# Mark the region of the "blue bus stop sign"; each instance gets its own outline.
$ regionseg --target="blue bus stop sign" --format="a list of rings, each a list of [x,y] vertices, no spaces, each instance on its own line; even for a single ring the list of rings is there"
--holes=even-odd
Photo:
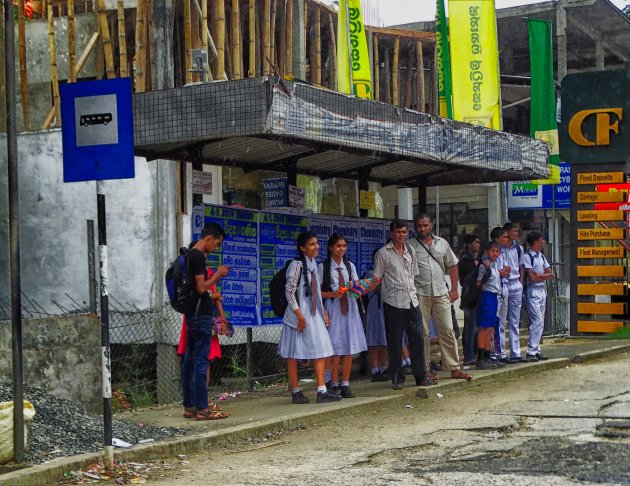
[[[68,83],[60,86],[64,175],[64,182],[134,178],[134,156],[131,78],[114,79]]]

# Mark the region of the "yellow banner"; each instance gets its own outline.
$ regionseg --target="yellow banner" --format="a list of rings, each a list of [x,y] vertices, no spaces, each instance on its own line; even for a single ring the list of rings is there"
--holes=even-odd
[[[449,24],[452,79],[453,119],[498,130],[502,129],[498,50],[494,0],[449,0]]]
[[[340,0],[337,30],[337,88],[339,92],[353,94],[362,98],[373,99],[373,92],[368,48],[361,10],[360,0]]]

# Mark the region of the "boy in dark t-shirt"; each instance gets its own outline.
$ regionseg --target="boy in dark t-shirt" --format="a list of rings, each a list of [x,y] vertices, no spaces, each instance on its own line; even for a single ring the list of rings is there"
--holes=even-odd
[[[186,313],[188,328],[187,350],[184,358],[183,367],[193,366],[193,378],[192,389],[186,383],[182,383],[184,408],[192,411],[194,408],[196,420],[211,420],[216,418],[208,408],[208,387],[206,379],[206,375],[209,364],[208,357],[212,333],[212,316],[213,306],[209,290],[214,285],[223,277],[229,273],[229,266],[219,266],[210,278],[206,278],[206,256],[216,250],[224,240],[225,233],[222,227],[215,223],[207,223],[204,227],[201,237],[187,254],[187,268],[190,276],[194,277],[196,292],[196,301],[190,303],[190,311]],[[188,370],[184,369],[181,376],[186,376]]]

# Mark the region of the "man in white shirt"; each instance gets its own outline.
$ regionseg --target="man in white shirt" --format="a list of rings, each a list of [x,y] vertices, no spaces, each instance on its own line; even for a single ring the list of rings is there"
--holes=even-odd
[[[375,281],[381,285],[381,298],[383,303],[389,359],[390,373],[394,389],[401,389],[405,380],[405,375],[401,367],[402,345],[403,330],[407,333],[412,370],[418,386],[428,386],[437,384],[437,379],[428,378],[423,349],[423,338],[422,319],[414,283],[414,277],[418,271],[418,267],[415,255],[406,242],[408,234],[407,223],[398,220],[392,222],[390,226],[391,241],[376,253],[374,261],[374,273]]]

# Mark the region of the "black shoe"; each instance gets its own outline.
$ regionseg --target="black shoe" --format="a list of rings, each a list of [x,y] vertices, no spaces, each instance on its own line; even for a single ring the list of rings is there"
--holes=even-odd
[[[538,362],[539,360],[537,356],[536,355],[532,355],[528,354],[526,356],[526,361],[529,362]]]
[[[326,383],[325,381],[325,384],[327,391],[330,391],[332,387],[332,383],[331,381],[327,381]]]
[[[521,364],[525,362],[526,361],[522,359],[524,358],[518,357],[516,358],[510,358],[510,364]]]
[[[404,366],[402,369],[403,373],[406,375],[413,375],[413,371],[411,367],[409,366]]]
[[[497,369],[504,368],[506,367],[506,363],[502,360],[500,359],[495,362],[496,361],[494,361],[491,363],[495,365]]]
[[[496,364],[490,362],[490,361],[481,360],[476,362],[476,366],[475,369],[478,370],[493,370],[497,368]]]
[[[346,399],[347,398],[355,398],[356,395],[352,391],[350,387],[346,385],[341,387],[341,391],[340,393],[342,398]]]
[[[405,381],[406,376],[405,374],[401,372],[402,373],[394,373],[392,376],[392,386],[394,390],[399,390],[403,388],[403,385]]]
[[[403,383],[401,382],[393,382],[392,387],[393,390],[401,390],[403,387]]]
[[[295,404],[306,404],[310,402],[310,400],[304,394],[302,390],[299,391],[295,393],[292,393],[292,403]]]
[[[544,361],[549,359],[548,357],[540,353],[536,353],[536,358],[540,361]]]
[[[318,391],[317,394],[316,403],[325,403],[336,402],[341,400],[341,397],[327,391],[326,392],[322,392]]]
[[[381,382],[388,381],[389,377],[384,374],[383,374],[380,370],[375,373],[371,375],[371,382]]]
[[[341,392],[341,387],[338,385],[334,385],[336,386],[333,386],[327,390],[330,393],[339,396]]]

